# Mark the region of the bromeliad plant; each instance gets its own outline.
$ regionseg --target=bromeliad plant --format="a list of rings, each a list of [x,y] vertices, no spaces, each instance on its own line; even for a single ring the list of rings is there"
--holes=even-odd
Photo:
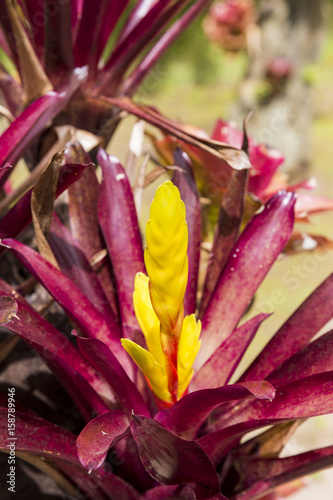
[[[33,185],[56,151],[63,149],[71,134],[72,127],[92,133],[106,146],[121,118],[119,111],[106,99],[111,96],[131,96],[135,93],[161,56],[174,40],[209,4],[212,0],[201,0],[194,3],[190,0],[79,0],[47,0],[39,2],[27,0],[0,0],[0,77],[1,113],[9,119],[10,124],[0,139],[0,186],[2,187],[24,154],[28,167],[36,173],[0,206],[2,212],[28,188]],[[85,139],[96,144],[96,140],[89,135]],[[12,188],[7,182],[7,192]],[[157,71],[154,78],[161,78]]]
[[[47,290],[76,326],[70,340],[35,311],[18,291],[0,280],[2,318],[7,328],[27,341],[45,361],[67,390],[87,424],[77,435],[51,423],[18,404],[16,414],[16,451],[39,456],[67,480],[64,484],[92,499],[242,499],[277,498],[276,488],[289,481],[333,464],[333,446],[285,458],[279,458],[287,439],[304,419],[333,412],[333,331],[328,332],[308,343],[332,317],[333,275],[329,276],[288,319],[235,384],[230,381],[247,348],[267,314],[261,314],[241,324],[241,320],[258,287],[288,241],[293,227],[295,196],[293,192],[280,191],[272,196],[239,234],[248,173],[246,168],[232,171],[231,180],[223,199],[201,303],[197,304],[198,272],[200,258],[201,214],[198,194],[188,156],[177,148],[173,162],[178,166],[172,178],[157,189],[146,228],[146,248],[144,252],[131,188],[126,173],[117,159],[100,150],[97,157],[104,176],[99,184],[93,166],[80,148],[69,148],[58,179],[53,180],[54,194],[68,187],[70,231],[54,215],[48,229],[42,222],[44,192],[52,177],[46,172],[33,192],[27,192],[1,221],[2,248],[12,252]],[[22,229],[33,218],[41,253],[6,235],[6,228]],[[0,407],[0,447],[5,450],[8,436],[6,403]],[[240,442],[247,432],[272,426],[247,442]],[[119,459],[111,471],[108,453],[114,449]],[[104,257],[98,264],[96,255]]]

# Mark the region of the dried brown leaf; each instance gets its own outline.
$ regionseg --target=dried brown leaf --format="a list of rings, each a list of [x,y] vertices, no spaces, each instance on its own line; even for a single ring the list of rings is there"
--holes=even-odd
[[[32,216],[39,252],[52,264],[58,268],[58,264],[48,243],[47,240],[51,222],[54,202],[58,180],[59,170],[64,157],[64,153],[56,153],[47,167],[41,175],[33,191],[32,190],[31,203]]]

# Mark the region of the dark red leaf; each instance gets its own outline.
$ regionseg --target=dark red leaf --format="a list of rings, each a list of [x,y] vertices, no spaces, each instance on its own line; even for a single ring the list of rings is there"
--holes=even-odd
[[[49,238],[49,243],[53,253],[62,271],[70,280],[74,282],[92,303],[104,316],[106,320],[110,321],[110,324],[116,324],[116,319],[109,305],[108,300],[103,291],[97,275],[89,263],[81,248],[68,230],[61,222],[58,217],[54,215],[52,220]]]
[[[247,170],[236,171],[235,169],[231,174],[230,182],[226,192],[223,196],[220,209],[214,236],[214,241],[205,279],[200,307],[200,317],[203,317],[219,279],[237,238],[239,231],[243,215],[244,199],[247,183],[248,174]]]
[[[197,482],[207,486],[217,493],[220,491],[218,477],[216,472],[208,457],[196,441],[190,441],[182,439],[161,426],[151,419],[143,416],[133,415],[131,421],[131,430],[138,447],[141,460],[148,473],[159,482],[167,485]]]
[[[201,367],[209,358],[223,341],[228,338],[241,318],[260,284],[287,242],[292,230],[294,218],[294,205],[296,199],[294,193],[279,192],[271,198],[262,211],[253,217],[240,236],[231,252],[222,274],[219,279],[206,312],[202,320],[202,344],[195,363],[197,368]],[[257,380],[263,379],[260,375]]]
[[[188,246],[188,260],[189,264],[188,281],[184,299],[184,315],[194,314],[196,310],[196,299],[198,279],[198,274],[200,258],[201,230],[201,208],[199,200],[199,196],[193,175],[191,162],[187,154],[176,148],[174,156],[176,165],[180,167],[182,171],[175,170],[172,180],[174,184],[178,187],[182,199],[186,208],[186,219],[188,230],[188,235],[189,239]]]
[[[330,306],[333,298],[333,272],[301,305],[278,331],[271,340],[265,347],[240,379],[241,381],[250,380],[256,378],[264,378],[287,359],[304,347],[309,341],[332,317],[332,310]]]
[[[82,331],[83,335],[89,338],[98,338],[102,340],[107,344],[126,370],[132,371],[132,365],[120,342],[120,334],[118,325],[107,322],[103,316],[93,305],[75,284],[32,249],[12,239],[6,239],[1,242],[13,252],[12,253],[16,256],[35,278],[40,281],[54,298],[63,308],[66,312],[75,322]]]
[[[161,410],[154,419],[159,422],[170,430],[187,439],[194,439],[198,431],[210,413],[217,407],[226,402],[241,400],[253,397],[271,401],[275,396],[275,389],[271,384],[265,381],[251,382],[239,385],[232,385],[221,387],[214,389],[205,389],[191,393],[185,396],[175,404],[168,410]]]
[[[77,341],[80,351],[93,367],[100,372],[113,389],[118,398],[119,402],[123,409],[129,413],[134,411],[144,415],[149,416],[149,412],[144,402],[142,397],[134,383],[130,380],[129,375],[132,371],[125,371],[113,354],[104,343],[96,339],[84,339],[77,336]]]
[[[261,324],[269,315],[267,314],[261,314],[246,322],[233,332],[221,345],[209,359],[194,376],[189,387],[191,391],[200,389],[218,387],[227,383],[231,377]]]
[[[77,438],[76,443],[79,460],[84,467],[90,471],[97,469],[103,464],[107,455],[108,451],[123,435],[129,427],[129,416],[122,411],[118,410],[114,410],[97,417],[92,420],[86,425]]]
[[[138,325],[134,310],[133,302],[134,280],[137,272],[145,272],[141,239],[132,191],[125,172],[117,159],[108,155],[101,149],[98,154],[98,160],[102,168],[103,174],[98,203],[98,214],[99,220],[109,252],[117,284],[117,288],[122,325],[125,333],[124,327],[131,329],[137,329]]]

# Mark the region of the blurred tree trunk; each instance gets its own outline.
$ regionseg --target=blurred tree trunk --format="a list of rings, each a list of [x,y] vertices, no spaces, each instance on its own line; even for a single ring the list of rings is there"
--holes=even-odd
[[[249,32],[248,43],[250,58],[248,72],[241,86],[239,101],[234,112],[234,117],[239,122],[251,110],[256,110],[250,122],[250,131],[258,140],[278,148],[286,157],[284,169],[294,177],[303,177],[309,165],[311,157],[310,131],[313,114],[311,99],[311,79],[313,71],[312,64],[316,61],[321,43],[323,31],[323,14],[324,0],[264,0],[260,3],[258,26]]]

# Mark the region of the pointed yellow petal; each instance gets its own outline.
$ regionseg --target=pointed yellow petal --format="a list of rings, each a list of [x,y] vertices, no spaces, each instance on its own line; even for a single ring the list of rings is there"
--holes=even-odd
[[[165,356],[161,346],[160,329],[160,323],[152,306],[149,291],[149,278],[142,273],[137,273],[135,280],[135,289],[133,295],[134,310],[140,326],[144,334],[147,346],[149,351],[160,365],[165,366]]]
[[[171,396],[168,387],[168,383],[167,374],[165,368],[156,362],[152,355],[146,350],[134,342],[127,339],[121,339],[122,345],[138,366],[148,380],[154,393],[155,393],[157,397],[166,402],[171,402]]]
[[[162,325],[166,331],[172,331],[183,306],[183,300],[187,283],[188,273],[188,261],[187,257],[188,237],[187,225],[185,219],[185,207],[180,197],[179,190],[168,180],[157,189],[150,211],[149,220],[146,226],[146,233],[147,247],[145,251],[145,262],[150,281],[150,294],[153,307]]]
[[[178,391],[177,395],[179,400],[187,388],[193,375],[194,371],[192,368],[193,364],[199,350],[201,343],[199,339],[201,331],[201,322],[196,320],[195,315],[194,314],[185,317],[183,323],[178,348],[177,366],[178,380]]]

